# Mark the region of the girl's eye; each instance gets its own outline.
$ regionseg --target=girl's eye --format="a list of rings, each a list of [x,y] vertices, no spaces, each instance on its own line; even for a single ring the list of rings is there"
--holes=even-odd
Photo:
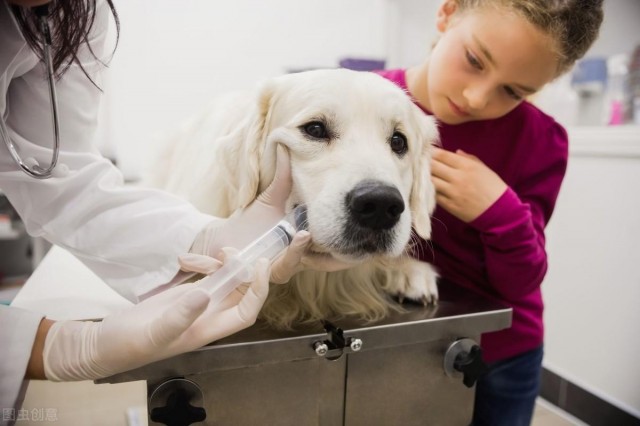
[[[399,155],[405,154],[408,150],[408,146],[406,136],[399,131],[395,131],[392,136],[389,142],[391,148],[393,152]]]
[[[504,89],[508,96],[518,101],[522,100],[522,96],[515,92],[511,87],[507,86],[505,86]]]
[[[482,64],[478,61],[476,57],[468,51],[466,51],[466,56],[467,60],[471,66],[479,70],[482,70]]]
[[[311,137],[315,139],[329,139],[329,133],[324,123],[319,121],[313,121],[303,125],[301,128],[304,133]]]

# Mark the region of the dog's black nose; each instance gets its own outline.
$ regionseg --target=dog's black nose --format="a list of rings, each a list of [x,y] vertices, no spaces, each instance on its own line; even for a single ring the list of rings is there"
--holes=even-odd
[[[360,183],[346,195],[346,204],[349,212],[353,220],[362,227],[378,230],[382,230],[389,229],[396,224],[405,208],[402,196],[397,188],[377,181],[365,181]]]

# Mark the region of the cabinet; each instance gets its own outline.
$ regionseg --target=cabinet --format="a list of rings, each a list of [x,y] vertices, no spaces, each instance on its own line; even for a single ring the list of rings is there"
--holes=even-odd
[[[42,238],[32,238],[27,233],[24,225],[4,194],[0,190],[0,303],[8,303],[15,297],[21,286],[33,271],[51,245]]]
[[[23,281],[33,271],[33,249],[32,242],[17,214],[5,196],[0,191],[0,291],[4,285],[21,280]]]
[[[97,381],[101,383],[115,383],[139,380],[147,380],[150,417],[160,414],[184,419],[186,414],[174,414],[172,410],[186,410],[207,425],[246,425],[267,424],[290,425],[364,425],[387,424],[410,425],[441,424],[465,426],[469,424],[473,409],[474,388],[466,386],[462,381],[473,377],[475,366],[466,371],[464,376],[448,367],[460,353],[453,350],[471,339],[478,342],[481,333],[507,328],[511,322],[511,310],[466,293],[449,291],[436,306],[426,307],[405,305],[406,312],[392,314],[377,324],[364,324],[348,320],[339,320],[289,332],[274,331],[259,323],[252,327],[199,350]],[[474,351],[472,347],[463,354],[465,358]]]

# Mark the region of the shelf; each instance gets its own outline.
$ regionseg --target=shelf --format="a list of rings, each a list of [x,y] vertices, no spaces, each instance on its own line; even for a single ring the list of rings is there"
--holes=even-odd
[[[15,230],[9,230],[11,231],[4,232],[0,232],[0,241],[18,240],[22,235],[23,234],[19,231]]]
[[[570,152],[572,155],[608,157],[619,157],[640,158],[640,126],[636,125],[624,125],[622,126],[575,126],[567,128],[570,144]]]

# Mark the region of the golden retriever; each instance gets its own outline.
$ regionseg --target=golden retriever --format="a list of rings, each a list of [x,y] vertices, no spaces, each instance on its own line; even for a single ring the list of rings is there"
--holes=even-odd
[[[293,183],[288,209],[300,204],[307,205],[308,228],[312,237],[313,250],[331,254],[339,259],[355,262],[352,268],[336,272],[302,271],[284,285],[273,285],[260,316],[276,327],[287,328],[298,322],[353,316],[366,320],[379,320],[392,309],[400,309],[389,295],[417,300],[427,303],[437,299],[436,275],[429,264],[412,259],[407,253],[412,237],[412,227],[421,238],[428,239],[431,231],[430,216],[435,204],[429,164],[432,143],[437,142],[437,126],[433,119],[420,111],[400,88],[378,75],[341,69],[311,71],[281,76],[263,83],[255,90],[220,97],[203,115],[190,121],[172,135],[149,183],[186,198],[205,213],[225,217],[246,206],[270,183],[274,176],[276,143],[284,144],[290,152]]]

